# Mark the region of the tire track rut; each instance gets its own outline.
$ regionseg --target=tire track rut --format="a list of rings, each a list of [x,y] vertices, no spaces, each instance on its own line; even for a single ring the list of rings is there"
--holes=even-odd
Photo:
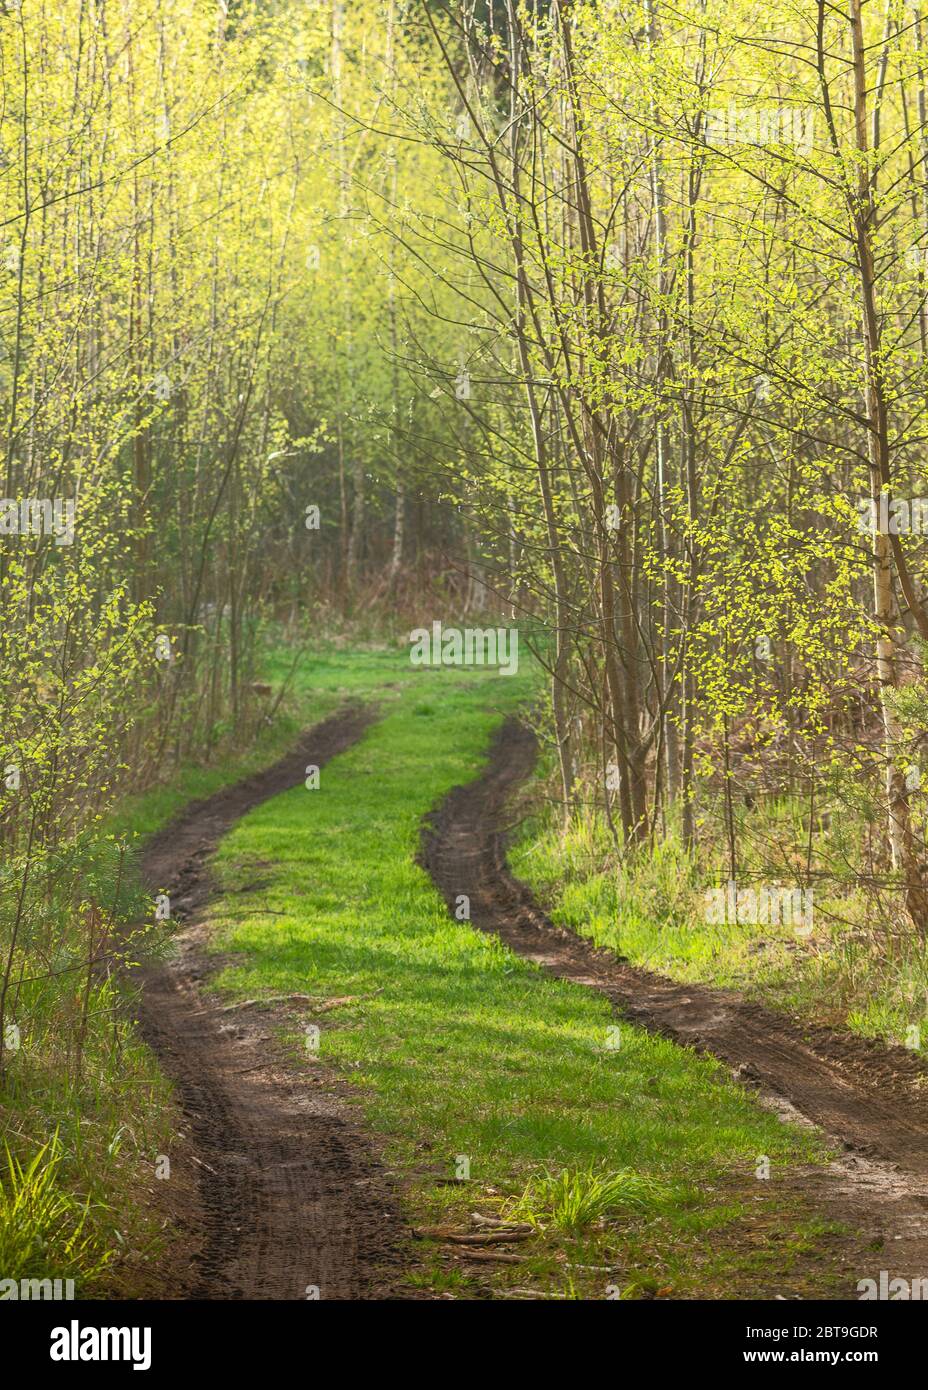
[[[928,1276],[928,1069],[907,1049],[890,1047],[819,1026],[800,1023],[729,990],[678,983],[631,964],[550,922],[527,887],[512,876],[506,861],[506,811],[508,800],[533,769],[537,751],[533,733],[511,717],[501,727],[491,747],[489,764],[478,780],[452,790],[423,826],[421,859],[452,911],[458,894],[470,896],[471,925],[497,935],[513,950],[559,978],[596,989],[607,996],[623,1018],[728,1063],[734,1079],[756,1089],[762,1101],[784,1118],[818,1125],[842,1152],[825,1170],[807,1173],[806,1187],[816,1202],[836,1208],[831,1214],[854,1223],[872,1240],[891,1245],[894,1274]]]
[[[208,861],[222,836],[250,809],[303,781],[307,764],[321,766],[356,742],[376,716],[371,709],[351,704],[305,733],[291,752],[269,768],[190,806],[147,842],[142,858],[143,879],[152,891],[167,891],[181,924],[170,961],[143,971],[139,1020],[141,1032],[175,1086],[189,1129],[197,1181],[185,1184],[180,1217],[185,1237],[197,1247],[189,1272],[179,1267],[167,1296],[210,1299],[306,1299],[316,1287],[322,1300],[388,1297],[404,1229],[397,1200],[368,1139],[358,1128],[355,1109],[344,1099],[330,1073],[287,1065],[268,1034],[286,1016],[266,1009],[231,1010],[200,987],[216,966],[205,955],[206,932],[201,918],[212,892]]]

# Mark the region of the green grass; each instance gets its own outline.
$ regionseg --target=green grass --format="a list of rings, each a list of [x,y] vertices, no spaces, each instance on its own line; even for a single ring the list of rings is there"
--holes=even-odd
[[[603,815],[588,809],[562,832],[555,814],[546,809],[526,823],[510,857],[515,873],[530,885],[555,921],[640,965],[675,979],[738,989],[774,1007],[888,1042],[928,1050],[928,941],[919,940],[896,903],[883,902],[878,908],[853,887],[815,890],[812,932],[798,934],[790,923],[707,922],[704,899],[707,887],[726,881],[724,847],[704,832],[699,863],[684,852],[675,827],[651,850],[623,860],[616,852]],[[774,878],[768,864],[772,846],[794,847],[803,841],[802,806],[785,798],[750,815],[741,812],[740,861],[743,887]],[[837,837],[855,838],[847,816],[832,830],[821,852],[835,854]],[[790,854],[782,848],[777,882],[790,883]]]
[[[465,922],[454,922],[416,859],[421,819],[452,786],[478,774],[495,722],[532,691],[532,672],[510,679],[457,669],[412,671],[403,652],[373,652],[329,654],[303,671],[296,693],[311,705],[318,694],[377,693],[383,717],[354,748],[323,768],[319,790],[295,789],[254,810],[223,842],[217,862],[226,894],[213,910],[215,951],[233,954],[214,986],[238,997],[296,993],[352,1000],[318,1016],[322,1041],[315,1061],[292,1035],[293,1054],[308,1066],[328,1066],[354,1086],[370,1126],[385,1140],[387,1161],[402,1178],[415,1219],[465,1222],[474,1207],[499,1214],[534,1193],[545,1235],[531,1244],[526,1266],[451,1278],[458,1291],[528,1279],[557,1296],[602,1296],[607,1275],[632,1291],[671,1287],[680,1293],[719,1286],[724,1294],[780,1289],[789,1242],[807,1247],[807,1215],[776,1198],[776,1185],[752,1178],[759,1155],[770,1157],[774,1174],[817,1153],[809,1136],[781,1125],[728,1079],[722,1067],[624,1024],[618,1048],[612,1047],[610,1006],[592,991],[553,980]],[[759,1226],[777,1230],[781,1243],[739,1246],[736,1234]],[[417,1281],[448,1288],[447,1261],[438,1260]],[[567,1234],[571,1205],[596,1209],[591,1221]],[[469,1166],[469,1182],[449,1182],[462,1156]]]
[[[4,1279],[20,1280],[47,1277],[51,1271],[56,1278],[88,1281],[98,1276],[108,1264],[112,1251],[106,1249],[100,1232],[90,1225],[91,1203],[89,1198],[82,1204],[60,1183],[61,1148],[58,1132],[33,1155],[29,1163],[23,1166],[5,1145],[6,1170],[0,1190],[0,1267]]]
[[[170,1090],[148,1049],[139,1041],[111,981],[93,988],[79,1072],[59,1011],[38,1007],[31,1013],[20,1049],[8,1060],[0,1113],[0,1278],[74,1279],[77,1296],[96,1295],[110,1286],[112,1270],[127,1256],[125,1288],[135,1281],[162,1249],[163,1232],[148,1200],[156,1156],[166,1151],[175,1117]]]
[[[684,1207],[693,1205],[694,1193],[666,1187],[638,1173],[597,1171],[592,1166],[586,1171],[565,1169],[556,1174],[547,1174],[528,1183],[523,1193],[508,1211],[511,1217],[525,1221],[540,1230],[551,1228],[577,1235],[589,1229],[593,1224],[623,1212],[660,1211],[672,1206]]]

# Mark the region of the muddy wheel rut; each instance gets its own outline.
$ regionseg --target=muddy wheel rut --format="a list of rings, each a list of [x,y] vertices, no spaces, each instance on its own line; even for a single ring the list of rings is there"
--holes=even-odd
[[[429,818],[423,830],[421,860],[452,910],[457,894],[470,896],[471,925],[499,936],[512,949],[558,977],[602,991],[623,1018],[728,1063],[736,1080],[753,1087],[763,1102],[783,1117],[822,1128],[841,1153],[828,1167],[803,1173],[804,1191],[833,1219],[839,1218],[884,1252],[873,1256],[872,1263],[908,1278],[928,1275],[928,1071],[917,1057],[903,1048],[890,1048],[825,1028],[802,1024],[728,990],[678,983],[632,965],[549,921],[526,886],[515,879],[506,863],[507,803],[534,766],[537,749],[533,733],[515,719],[508,719],[496,736],[485,772],[478,779],[451,792]]]
[[[264,1009],[235,1010],[200,988],[215,964],[206,958],[203,914],[212,890],[207,862],[222,835],[248,810],[303,781],[307,764],[322,765],[354,744],[374,717],[372,710],[351,705],[307,732],[292,752],[268,769],[189,807],[172,823],[149,840],[142,859],[143,876],[151,891],[167,891],[181,926],[171,960],[144,972],[139,1014],[140,1030],[174,1083],[190,1139],[183,1151],[195,1168],[196,1181],[177,1185],[184,1194],[177,1217],[194,1255],[168,1276],[165,1296],[212,1299],[306,1299],[316,1288],[322,1300],[387,1297],[399,1263],[398,1249],[404,1233],[398,1202],[368,1138],[358,1128],[356,1113],[325,1070],[289,1066],[271,1037],[282,1016]]]

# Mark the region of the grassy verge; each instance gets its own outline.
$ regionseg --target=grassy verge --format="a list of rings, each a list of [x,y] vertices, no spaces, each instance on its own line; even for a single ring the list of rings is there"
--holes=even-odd
[[[624,1025],[617,1049],[607,1002],[581,988],[551,980],[469,925],[452,921],[416,858],[421,818],[451,786],[478,773],[493,724],[527,692],[528,682],[453,669],[415,672],[394,652],[335,655],[305,671],[299,690],[313,700],[317,683],[360,692],[376,688],[384,717],[357,746],[323,769],[319,790],[296,789],[253,811],[223,842],[217,867],[227,893],[213,908],[214,949],[232,956],[214,985],[234,996],[309,994],[340,1004],[317,1014],[322,1037],[316,1059],[292,1036],[294,1058],[306,1066],[327,1064],[354,1087],[371,1127],[384,1139],[386,1160],[403,1180],[414,1221],[434,1227],[467,1225],[470,1211],[522,1221],[532,1234],[518,1246],[521,1263],[496,1269],[449,1256],[437,1240],[419,1262],[414,1280],[466,1296],[493,1288],[514,1295],[527,1284],[558,1297],[700,1293],[726,1297],[828,1289],[827,1233],[775,1181],[816,1152],[809,1136],[779,1125],[710,1061]],[[769,1158],[773,1182],[754,1178],[760,1156]],[[448,1181],[466,1168],[469,1181]]]
[[[29,878],[20,870],[21,897],[14,898],[6,882],[0,895],[14,911],[16,956],[7,1002],[0,1107],[0,1278],[4,1297],[53,1295],[27,1292],[27,1281],[66,1281],[68,1296],[90,1296],[108,1287],[128,1254],[140,1269],[161,1250],[160,1230],[148,1206],[153,1157],[164,1150],[171,1130],[171,1095],[152,1058],[137,1039],[125,1003],[120,961],[138,946],[123,934],[148,915],[145,898],[133,884],[125,846],[106,834],[89,833],[59,851],[48,886],[28,894]]]
[[[897,901],[885,900],[876,906],[859,890],[814,890],[812,911],[796,923],[787,912],[763,911],[769,921],[720,921],[707,920],[706,888],[726,882],[724,847],[705,842],[698,863],[684,852],[674,829],[651,851],[625,860],[617,853],[604,818],[588,808],[562,833],[556,814],[546,809],[528,819],[510,857],[516,873],[530,884],[555,921],[648,968],[673,978],[735,988],[776,1008],[928,1053],[928,943],[915,936]],[[751,826],[741,834],[743,884],[770,878],[770,846],[802,845],[808,834],[801,807],[785,801],[750,816]],[[778,885],[794,884],[800,875],[784,849]],[[852,838],[858,828],[843,824],[830,830],[830,852],[839,854],[838,834]]]

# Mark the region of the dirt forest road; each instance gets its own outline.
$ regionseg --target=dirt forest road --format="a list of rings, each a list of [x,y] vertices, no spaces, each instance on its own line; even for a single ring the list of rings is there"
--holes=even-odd
[[[183,1167],[196,1181],[177,1182],[175,1220],[182,1229],[190,1256],[172,1269],[162,1297],[221,1299],[306,1299],[366,1299],[412,1295],[403,1286],[403,1242],[407,1233],[397,1197],[336,1078],[288,1064],[270,1035],[283,1016],[272,1009],[228,1005],[201,987],[217,962],[206,954],[204,916],[212,892],[207,862],[223,834],[253,807],[302,781],[308,764],[322,765],[354,744],[375,717],[373,710],[352,704],[308,732],[290,754],[265,771],[191,806],[147,844],[142,870],[151,891],[167,891],[181,926],[171,960],[144,973],[140,1018],[141,1030],[177,1089],[186,1127]],[[447,795],[423,827],[421,861],[451,908],[462,892],[471,898],[471,922],[554,975],[604,993],[623,1018],[719,1059],[783,1118],[816,1124],[831,1138],[838,1155],[825,1167],[810,1167],[799,1174],[800,1191],[826,1216],[854,1229],[876,1249],[891,1249],[893,1273],[918,1277],[928,1264],[928,1075],[913,1054],[793,1021],[729,991],[679,984],[635,967],[552,923],[506,864],[506,827],[510,798],[534,767],[535,736],[513,718],[499,730],[484,774]]]
[[[486,771],[476,781],[454,789],[433,814],[423,832],[421,859],[450,907],[459,893],[469,895],[472,925],[497,935],[512,949],[559,977],[604,992],[623,1018],[727,1062],[736,1080],[752,1087],[782,1118],[804,1120],[822,1127],[840,1153],[827,1169],[806,1174],[807,1195],[835,1217],[891,1250],[894,1272],[919,1277],[928,1265],[928,1071],[912,1053],[810,1025],[802,1025],[730,991],[674,982],[628,964],[584,939],[555,926],[507,867],[505,849],[507,803],[534,766],[537,743],[528,727],[509,718],[494,741]]]
[[[207,863],[220,838],[239,818],[268,798],[303,782],[308,764],[320,766],[355,743],[375,716],[372,710],[350,705],[306,733],[293,751],[267,770],[191,806],[148,843],[143,859],[143,874],[150,891],[167,891],[181,926],[171,961],[144,974],[140,1012],[141,1031],[175,1086],[189,1132],[185,1152],[195,1167],[196,1181],[177,1182],[181,1208],[173,1213],[191,1254],[172,1271],[162,1297],[216,1299],[307,1299],[316,1288],[325,1300],[382,1297],[389,1289],[403,1224],[391,1188],[354,1114],[329,1077],[315,1078],[286,1065],[269,1035],[277,1020],[264,1009],[230,1010],[200,986],[211,967],[205,954],[202,920],[211,889]]]

